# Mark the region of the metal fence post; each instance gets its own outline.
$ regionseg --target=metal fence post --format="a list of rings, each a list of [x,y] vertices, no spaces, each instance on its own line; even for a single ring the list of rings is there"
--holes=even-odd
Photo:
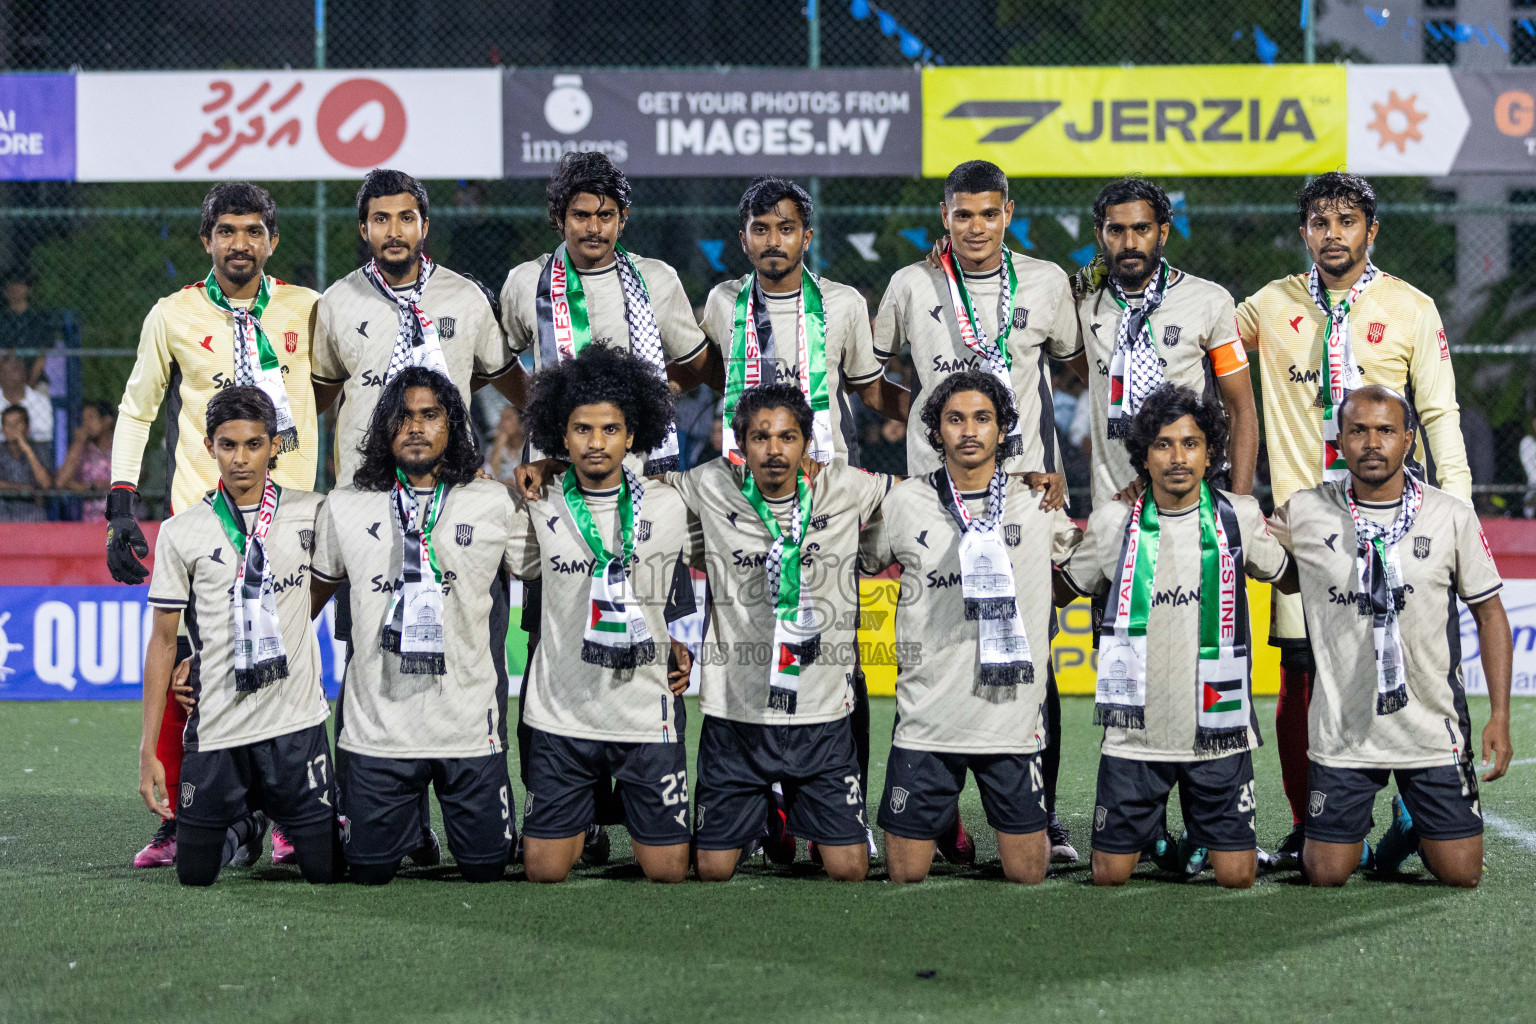
[[[819,0],[806,0],[806,14],[808,22],[808,43],[807,68],[818,69],[821,65],[820,41]],[[823,263],[820,257],[822,246],[813,235],[806,256],[806,264],[813,272],[818,273],[823,269]],[[808,180],[808,189],[811,199],[813,210],[819,213],[822,209],[819,175],[811,175]],[[824,228],[826,222],[824,217],[822,223]]]

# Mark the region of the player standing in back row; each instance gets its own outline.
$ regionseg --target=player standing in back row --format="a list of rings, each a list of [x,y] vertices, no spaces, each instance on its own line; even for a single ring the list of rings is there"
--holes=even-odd
[[[1423,466],[1425,481],[1469,502],[1471,478],[1460,428],[1453,368],[1445,331],[1433,299],[1403,281],[1379,270],[1369,256],[1379,230],[1374,189],[1364,178],[1331,171],[1312,180],[1298,194],[1300,233],[1314,262],[1311,271],[1273,281],[1238,306],[1239,329],[1247,350],[1259,352],[1270,479],[1275,506],[1283,505],[1296,491],[1346,479],[1349,472],[1338,450],[1338,411],[1347,392],[1366,384],[1381,384],[1405,396],[1420,427],[1418,450],[1409,454],[1410,465]],[[1276,853],[1290,865],[1299,865],[1307,797],[1307,707],[1314,665],[1299,596],[1276,595],[1272,610],[1271,643],[1281,649],[1281,684],[1276,719],[1276,734],[1285,792],[1293,814],[1294,829]]]

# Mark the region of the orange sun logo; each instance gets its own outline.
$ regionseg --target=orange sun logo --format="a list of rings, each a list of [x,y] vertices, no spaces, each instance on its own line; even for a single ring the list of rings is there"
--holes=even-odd
[[[1367,128],[1378,133],[1380,140],[1378,148],[1395,145],[1399,154],[1404,154],[1408,141],[1424,141],[1418,126],[1429,117],[1427,113],[1420,112],[1415,108],[1416,94],[1411,94],[1404,100],[1395,90],[1391,90],[1387,104],[1372,102],[1377,117]]]

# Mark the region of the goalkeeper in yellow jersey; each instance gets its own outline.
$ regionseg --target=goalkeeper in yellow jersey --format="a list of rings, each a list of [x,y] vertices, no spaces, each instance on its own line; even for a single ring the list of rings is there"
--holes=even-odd
[[[223,389],[239,385],[258,386],[271,400],[276,412],[278,458],[271,477],[282,488],[308,491],[314,489],[318,446],[317,423],[310,359],[317,292],[267,276],[263,269],[278,244],[275,203],[265,189],[246,182],[223,182],[211,187],[202,204],[200,236],[213,264],[206,278],[159,300],[145,318],[135,363],[121,401],[112,450],[112,486],[106,503],[108,567],[118,582],[140,585],[149,573],[141,562],[149,548],[132,514],[144,448],[163,401],[166,405],[167,489],[170,513],[181,513],[219,484],[218,465],[202,444],[208,400]],[[156,753],[166,770],[167,793],[177,793],[186,715],[177,700],[167,700]],[[135,858],[135,867],[173,864],[176,854],[174,819],[167,819],[149,844]],[[192,654],[185,637],[179,643],[178,663]],[[287,853],[286,844],[274,836],[275,852]]]
[[[1409,464],[1426,481],[1464,500],[1470,500],[1470,472],[1461,433],[1453,370],[1445,330],[1433,300],[1409,284],[1378,269],[1369,258],[1381,224],[1376,220],[1376,196],[1370,183],[1355,175],[1332,172],[1314,178],[1298,194],[1300,232],[1314,263],[1310,271],[1271,282],[1237,308],[1239,331],[1246,349],[1260,353],[1264,425],[1274,503],[1282,506],[1295,492],[1349,476],[1338,447],[1338,415],[1345,393],[1368,384],[1384,385],[1407,398],[1420,425],[1419,440]],[[1314,665],[1298,596],[1274,595],[1270,643],[1281,648],[1281,684],[1276,730],[1284,787],[1293,815],[1293,831],[1276,853],[1280,864],[1298,865],[1302,841],[1301,823],[1308,799],[1307,708]]]

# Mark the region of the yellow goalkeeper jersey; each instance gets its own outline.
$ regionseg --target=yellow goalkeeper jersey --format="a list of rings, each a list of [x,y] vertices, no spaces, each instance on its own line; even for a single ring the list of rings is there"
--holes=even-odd
[[[206,407],[213,394],[234,384],[234,329],[232,317],[211,303],[201,280],[159,300],[144,320],[134,368],[123,393],[115,428],[112,457],[112,482],[138,485],[144,449],[163,400],[167,402],[166,442],[168,451],[167,488],[172,513],[185,511],[219,482],[217,463],[204,447]],[[318,435],[310,358],[318,292],[269,277],[272,295],[261,323],[280,361],[299,442],[299,449],[280,455],[272,475],[280,486],[313,491],[316,476]],[[233,305],[249,306],[249,301],[230,300]]]
[[[1378,271],[1378,276],[1354,304],[1349,315],[1352,349],[1365,383],[1387,386],[1406,396],[1421,423],[1414,457],[1429,473],[1431,483],[1469,502],[1471,478],[1459,421],[1454,374],[1444,328],[1433,299],[1401,280]],[[1297,274],[1271,282],[1237,308],[1239,330],[1246,349],[1259,351],[1265,433],[1274,503],[1279,507],[1296,492],[1322,484],[1324,464],[1322,415],[1316,404],[1324,359],[1325,315],[1309,295],[1308,274]],[[1343,297],[1341,293],[1329,295],[1332,303]]]

